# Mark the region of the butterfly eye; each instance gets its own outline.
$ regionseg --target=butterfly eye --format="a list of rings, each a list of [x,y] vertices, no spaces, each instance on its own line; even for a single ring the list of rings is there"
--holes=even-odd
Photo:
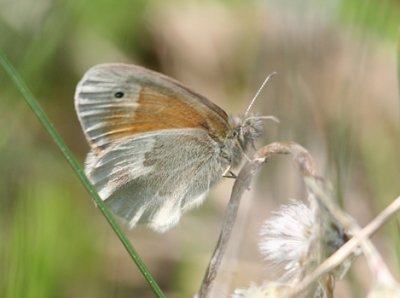
[[[124,95],[124,93],[119,91],[120,92],[116,92],[114,95],[115,98],[122,98]]]

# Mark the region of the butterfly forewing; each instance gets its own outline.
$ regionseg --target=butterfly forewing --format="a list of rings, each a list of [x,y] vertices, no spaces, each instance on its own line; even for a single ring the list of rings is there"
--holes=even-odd
[[[229,130],[228,116],[223,110],[205,98],[195,93],[174,80],[158,73],[137,66],[118,64],[105,64],[93,67],[88,71],[78,85],[75,96],[75,104],[82,127],[92,148],[103,149],[116,140],[147,132],[173,128],[204,128],[212,137],[224,139]]]

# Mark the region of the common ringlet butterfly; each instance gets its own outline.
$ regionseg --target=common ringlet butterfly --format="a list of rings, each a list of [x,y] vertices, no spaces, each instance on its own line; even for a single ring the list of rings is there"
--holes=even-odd
[[[156,231],[163,232],[177,224],[183,213],[202,203],[208,190],[224,176],[234,176],[230,169],[238,166],[248,147],[261,133],[263,117],[248,116],[248,111],[241,117],[233,117],[204,97],[192,91],[177,81],[162,74],[138,66],[121,64],[104,64],[95,66],[88,70],[78,85],[75,94],[75,106],[80,123],[91,149],[85,161],[85,172],[107,205],[113,212],[127,221],[130,227],[134,227],[137,223],[144,223]]]

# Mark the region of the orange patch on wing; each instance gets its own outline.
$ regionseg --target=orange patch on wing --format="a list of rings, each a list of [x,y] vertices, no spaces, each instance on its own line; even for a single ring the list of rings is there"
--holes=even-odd
[[[207,130],[210,135],[217,137],[223,137],[227,134],[229,126],[227,120],[217,115],[206,106],[199,104],[199,106],[193,106],[174,96],[163,94],[149,87],[143,87],[140,93],[137,101],[138,105],[135,108],[113,111],[108,120],[106,120],[107,124],[104,133],[109,139],[117,139],[145,132],[176,128],[197,128]]]

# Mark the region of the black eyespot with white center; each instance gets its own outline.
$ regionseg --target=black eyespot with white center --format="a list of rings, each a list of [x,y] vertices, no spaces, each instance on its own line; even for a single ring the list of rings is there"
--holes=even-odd
[[[114,96],[116,98],[122,98],[124,96],[124,92],[119,91],[115,93]]]

